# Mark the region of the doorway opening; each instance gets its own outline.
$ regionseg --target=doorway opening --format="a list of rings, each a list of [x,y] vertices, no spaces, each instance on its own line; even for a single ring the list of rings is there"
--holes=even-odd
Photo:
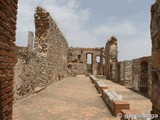
[[[92,69],[93,65],[93,54],[89,53],[88,52],[86,56],[87,58],[87,73],[92,73],[93,67]]]

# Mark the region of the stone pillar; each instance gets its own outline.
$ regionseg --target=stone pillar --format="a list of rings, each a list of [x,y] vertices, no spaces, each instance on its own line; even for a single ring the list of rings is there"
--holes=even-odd
[[[28,50],[31,51],[33,50],[33,46],[34,34],[32,31],[29,31],[28,34]]]
[[[115,79],[115,76],[113,76],[115,72],[115,66],[113,65],[116,65],[112,63],[116,63],[118,60],[118,52],[117,48],[118,50],[117,45],[117,41],[116,37],[112,36],[107,42],[105,48],[105,63],[106,73],[106,77],[107,79],[111,79],[111,80]],[[112,71],[113,69],[114,71]]]
[[[92,73],[95,74],[96,74],[96,57],[94,53],[92,55]]]
[[[12,114],[13,96],[13,86],[14,68],[16,62],[15,45],[16,38],[15,40],[16,30],[16,22],[17,8],[18,0],[0,0],[0,41],[0,120],[12,120]]]
[[[118,62],[113,62],[112,65],[112,70],[111,70],[112,72],[111,76],[111,80],[115,82],[116,72],[116,63]]]
[[[152,52],[151,69],[151,74],[152,84],[151,101],[153,105],[152,108],[152,114],[158,114],[159,116],[158,118],[154,119],[155,120],[160,120],[160,37],[159,38],[160,34],[160,22],[159,17],[160,11],[159,7],[160,9],[160,1],[158,0],[156,0],[155,4],[153,6],[152,4],[151,13],[151,31],[152,47]]]

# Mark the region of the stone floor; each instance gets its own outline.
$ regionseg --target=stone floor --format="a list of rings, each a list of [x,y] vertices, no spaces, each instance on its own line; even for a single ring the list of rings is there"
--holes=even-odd
[[[88,77],[82,76],[78,76],[76,77],[70,77],[54,84],[49,86],[48,88],[42,91],[23,100],[16,103],[14,107],[13,120],[120,120],[115,117],[112,116],[105,104],[99,95]]]
[[[70,77],[63,80],[52,85],[51,85],[46,89],[36,94],[30,96],[24,99],[17,102],[14,106],[13,120],[120,120],[117,118],[112,116],[102,99],[97,92],[94,86],[91,82],[89,78],[84,76],[78,76],[76,77]],[[108,86],[111,89],[117,91],[117,93],[121,94],[125,100],[126,100],[131,104],[131,108],[135,108],[141,110],[145,113],[148,113],[151,109],[151,102],[146,98],[130,90],[125,88],[125,87],[107,80],[102,79]]]
[[[149,99],[141,95],[140,94],[133,91],[123,86],[108,80],[104,79],[99,79],[101,80],[105,83],[106,83],[109,88],[110,89],[116,91],[117,94],[118,92],[118,94],[123,96],[123,100],[124,100],[130,103],[130,109],[132,109],[141,111],[141,113],[146,114],[150,114],[150,112],[152,109],[152,104]]]

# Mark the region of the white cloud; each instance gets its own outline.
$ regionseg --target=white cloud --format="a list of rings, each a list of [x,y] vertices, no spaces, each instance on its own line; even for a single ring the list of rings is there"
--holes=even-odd
[[[128,20],[125,20],[121,21],[117,22],[119,23],[112,22],[106,23],[105,25],[105,23],[95,30],[95,33],[98,34],[109,34],[113,35],[111,34],[116,35],[120,34],[123,35],[135,35],[138,31],[133,22]]]
[[[67,5],[72,8],[77,8],[79,5],[77,1],[78,0],[69,0],[68,4]]]
[[[92,14],[89,8],[84,9],[80,8],[78,0],[65,0],[66,4],[59,4],[59,0],[37,0],[33,4],[32,0],[23,1],[25,0],[19,0],[19,6],[17,26],[17,45],[23,46],[27,46],[27,34],[29,30],[34,31],[34,11],[36,6],[38,5],[43,7],[48,11],[49,11],[54,20],[55,20],[63,33],[65,35],[70,46],[77,47],[99,47],[104,46],[107,40],[110,36],[114,35],[118,38],[119,56],[120,60],[129,59],[146,55],[151,52],[151,46],[149,33],[149,29],[146,28],[147,24],[146,23],[142,24],[137,23],[131,20],[125,18],[118,21],[119,18],[112,16],[111,17],[107,19],[105,23],[101,23],[101,25],[96,25],[92,30],[86,29],[86,25],[91,19],[90,20],[90,15]]]
[[[137,23],[133,21],[126,19],[117,22],[112,19],[112,22],[110,18],[109,18],[108,22],[105,23],[95,29],[94,30],[94,36],[95,34],[97,38],[103,38],[103,40],[100,41],[101,44],[106,42],[109,37],[113,35],[117,37],[118,41],[119,56],[119,60],[123,60],[132,59],[144,56],[148,56],[151,55],[151,46],[150,33],[149,29],[147,29],[149,26],[149,24],[145,23]],[[105,37],[107,39],[104,39]]]
[[[58,3],[57,1],[59,0],[52,0],[42,1],[38,0],[32,5],[29,4],[30,0],[26,1],[19,0],[19,7],[18,22],[17,27],[18,25],[17,34],[17,45],[25,45],[26,47],[27,41],[27,32],[30,30],[34,31],[34,12],[36,5],[39,5],[43,7],[48,11],[49,11],[51,15],[55,20],[62,31],[66,36],[68,39],[69,37],[68,41],[71,45],[73,42],[71,41],[73,41],[77,38],[79,38],[80,41],[82,38],[82,36],[90,36],[85,34],[88,32],[86,31],[82,28],[85,23],[89,18],[90,13],[88,8],[86,9],[77,9],[79,5],[77,0],[68,0],[68,3],[64,5],[60,5],[56,3]],[[77,37],[74,38],[69,36],[70,35],[75,36],[76,33]],[[23,40],[23,42],[21,41],[19,40]]]
[[[134,2],[136,0],[125,0],[123,1],[130,2]],[[118,2],[120,1],[118,0],[113,0]]]

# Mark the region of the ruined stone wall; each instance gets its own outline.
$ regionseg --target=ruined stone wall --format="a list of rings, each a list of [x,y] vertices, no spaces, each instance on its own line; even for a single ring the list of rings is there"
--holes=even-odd
[[[136,91],[139,92],[143,93],[149,97],[150,97],[151,93],[152,86],[150,85],[152,84],[151,79],[151,66],[150,68],[151,62],[151,58],[150,56],[148,57],[144,57],[131,60],[123,61],[119,62],[115,64],[115,81],[113,82],[116,82],[131,88]]]
[[[120,62],[116,62],[115,67],[115,81],[113,82],[120,83]]]
[[[118,59],[118,55],[117,44],[117,40],[113,35],[107,42],[105,48],[104,54],[105,58],[105,70],[106,68],[105,73],[107,79],[110,79],[114,81],[115,79],[115,65]]]
[[[120,71],[119,69],[120,75],[120,84],[124,85],[128,87],[131,87],[132,83],[132,61],[126,60],[128,61],[125,61],[119,62],[120,69],[119,67]]]
[[[133,83],[132,86],[133,90],[143,93],[144,93],[148,96],[150,96],[151,92],[151,77],[150,79],[151,72],[150,63],[151,57],[141,57],[143,58],[139,58],[132,60],[133,62],[132,69],[133,73],[132,76],[133,74],[132,83]]]
[[[15,100],[18,99],[19,99],[25,96],[34,92],[35,85],[35,81],[32,79],[36,79],[34,78],[33,77],[34,73],[33,70],[34,72],[34,67],[32,66],[35,62],[35,58],[36,56],[34,52],[30,52],[27,47],[17,47],[16,54],[17,52],[17,57],[18,59],[15,67],[14,68],[14,74],[15,72],[14,81],[14,96]]]
[[[112,65],[112,67],[111,72],[112,70],[111,76],[111,80],[114,81],[115,81],[116,77],[116,66],[117,62],[113,62]]]
[[[68,66],[69,71],[68,69],[68,71],[70,76],[75,75],[85,75],[87,73],[87,69],[86,64],[74,63],[69,63]]]
[[[133,82],[132,86],[133,90],[138,91],[139,91],[139,87],[140,77],[140,63],[139,59],[135,59],[133,60],[132,69],[133,75],[132,84]]]
[[[68,44],[62,33],[60,31],[58,27],[54,21],[51,17],[49,13],[40,7],[36,7],[35,18],[35,33],[34,50],[32,50],[33,44],[33,36],[29,31],[29,44],[27,48],[23,47],[17,47],[17,51],[18,61],[15,68],[15,79],[14,77],[15,85],[15,99],[19,99],[25,96],[38,91],[41,89],[43,89],[52,83],[60,80],[67,76],[68,74],[67,65],[68,67]]]
[[[152,71],[151,70],[152,74],[151,72],[152,79],[151,77],[152,83],[152,87],[151,100],[153,104],[152,114],[153,113],[159,114],[159,118],[155,119],[158,120],[160,119],[160,36],[159,38],[160,34],[160,19],[159,21],[160,17],[159,18],[160,10],[160,1],[158,0],[156,0],[155,4],[153,6],[152,4],[151,11],[151,31],[152,47],[152,61],[151,65]]]
[[[92,66],[92,74],[97,74],[98,64],[97,62],[96,64],[96,56],[101,56],[101,52],[102,48],[74,48],[70,47],[69,49],[68,56],[68,61],[70,65],[70,66],[69,66],[71,70],[69,71],[73,71],[77,73],[75,74],[87,74],[87,54],[92,54],[92,64],[91,62]],[[72,66],[73,64],[73,67],[70,67]],[[81,67],[83,69],[80,69]],[[78,68],[79,66],[80,68]]]
[[[152,62],[151,64],[151,59],[150,57],[150,62],[148,68],[149,68],[148,71],[149,69],[148,73],[149,71],[148,76],[148,93],[147,94],[149,98],[151,98],[152,86],[152,71],[151,73],[152,69],[151,66]]]
[[[0,3],[0,119],[3,120],[11,120],[12,118],[12,113],[13,95],[13,79],[14,73],[13,69],[15,65],[16,61],[15,46],[16,24],[17,6],[18,0],[1,0]]]
[[[104,48],[102,48],[100,58],[100,62],[98,63],[97,74],[100,75],[104,75],[104,69],[105,61],[104,52]]]
[[[35,46],[34,44],[36,54],[36,58],[39,59],[38,65],[41,69],[43,71],[36,71],[39,73],[44,74],[44,75],[46,78],[46,80],[54,81],[54,80],[63,78],[63,77],[67,76],[68,55],[68,44],[62,33],[59,29],[55,22],[49,14],[48,12],[47,12],[43,9],[39,7],[38,6],[36,11],[35,18],[35,25],[36,29],[35,38]],[[41,78],[41,81],[45,80],[43,79],[45,78]],[[37,70],[39,70],[38,68]],[[46,73],[48,74],[45,74]]]

